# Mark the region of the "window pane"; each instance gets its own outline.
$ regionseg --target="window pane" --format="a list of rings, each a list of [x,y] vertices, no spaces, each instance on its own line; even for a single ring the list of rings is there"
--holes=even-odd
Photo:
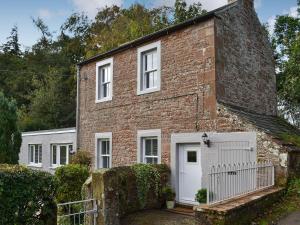
[[[145,155],[147,156],[151,156],[152,141],[151,139],[146,139],[145,142]]]
[[[66,165],[67,157],[67,147],[65,146],[60,146],[60,165]]]
[[[33,164],[34,160],[34,146],[32,145],[30,145],[30,162],[32,162]]]
[[[38,163],[38,154],[39,156],[38,151],[38,147],[39,146],[35,145],[35,151],[34,162],[37,163]]]
[[[109,141],[107,140],[102,140],[101,143],[101,153],[102,155],[106,155],[110,154],[109,143]]]
[[[152,139],[152,154],[153,156],[157,156],[158,154],[158,143],[157,139]]]
[[[157,164],[158,163],[158,159],[153,157],[147,157],[146,159],[146,163],[149,164]]]
[[[39,150],[39,161],[38,159],[39,163],[42,163],[42,145],[40,145],[38,146]]]
[[[58,146],[54,145],[52,147],[52,164],[57,164],[57,147]]]
[[[103,156],[102,159],[102,168],[109,168],[109,161],[110,157],[108,156]]]
[[[102,97],[104,98],[108,96],[108,84],[103,84],[102,87]]]
[[[195,151],[188,151],[187,154],[187,162],[194,163],[198,162],[197,161],[197,152]]]

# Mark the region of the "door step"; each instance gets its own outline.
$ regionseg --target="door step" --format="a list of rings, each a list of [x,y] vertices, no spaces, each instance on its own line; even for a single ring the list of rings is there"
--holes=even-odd
[[[192,206],[182,206],[184,207],[176,205],[177,206],[173,209],[166,209],[167,211],[178,214],[189,216],[195,216],[195,213]]]

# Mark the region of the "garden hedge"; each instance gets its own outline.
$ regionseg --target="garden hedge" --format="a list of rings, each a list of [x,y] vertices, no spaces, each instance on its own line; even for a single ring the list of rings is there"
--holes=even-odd
[[[0,164],[0,224],[15,225],[42,225],[55,224],[56,220],[56,206],[54,200],[56,189],[54,178],[50,173],[32,170],[22,166]]]
[[[62,203],[81,200],[82,198],[81,194],[82,186],[89,176],[89,170],[87,166],[75,164],[68,164],[70,165],[63,166],[56,169],[55,174],[55,180],[58,186],[57,190],[56,199],[58,203]]]

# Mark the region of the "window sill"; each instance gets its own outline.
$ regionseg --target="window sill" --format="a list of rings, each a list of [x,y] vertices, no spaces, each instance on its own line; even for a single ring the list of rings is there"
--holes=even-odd
[[[137,91],[137,95],[142,95],[156,92],[160,91],[160,88],[153,88],[153,89],[139,90]]]
[[[103,98],[105,99],[100,99],[95,101],[95,103],[100,103],[105,102],[112,101],[112,98]]]
[[[28,168],[29,167],[42,168],[43,167],[42,164],[28,164]]]

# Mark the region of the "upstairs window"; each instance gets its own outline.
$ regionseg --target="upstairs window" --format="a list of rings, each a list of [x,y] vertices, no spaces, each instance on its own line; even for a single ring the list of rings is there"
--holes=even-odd
[[[113,68],[113,60],[112,58],[97,63],[96,66],[96,102],[101,102],[108,101],[112,100],[112,94]]]
[[[36,166],[42,166],[42,145],[40,144],[30,144],[29,147],[29,165]]]
[[[161,68],[160,67],[160,42],[156,42],[138,49],[138,76],[137,78],[138,88],[137,92],[139,95],[153,92],[161,90],[160,89],[160,79],[161,81],[160,72]]]

